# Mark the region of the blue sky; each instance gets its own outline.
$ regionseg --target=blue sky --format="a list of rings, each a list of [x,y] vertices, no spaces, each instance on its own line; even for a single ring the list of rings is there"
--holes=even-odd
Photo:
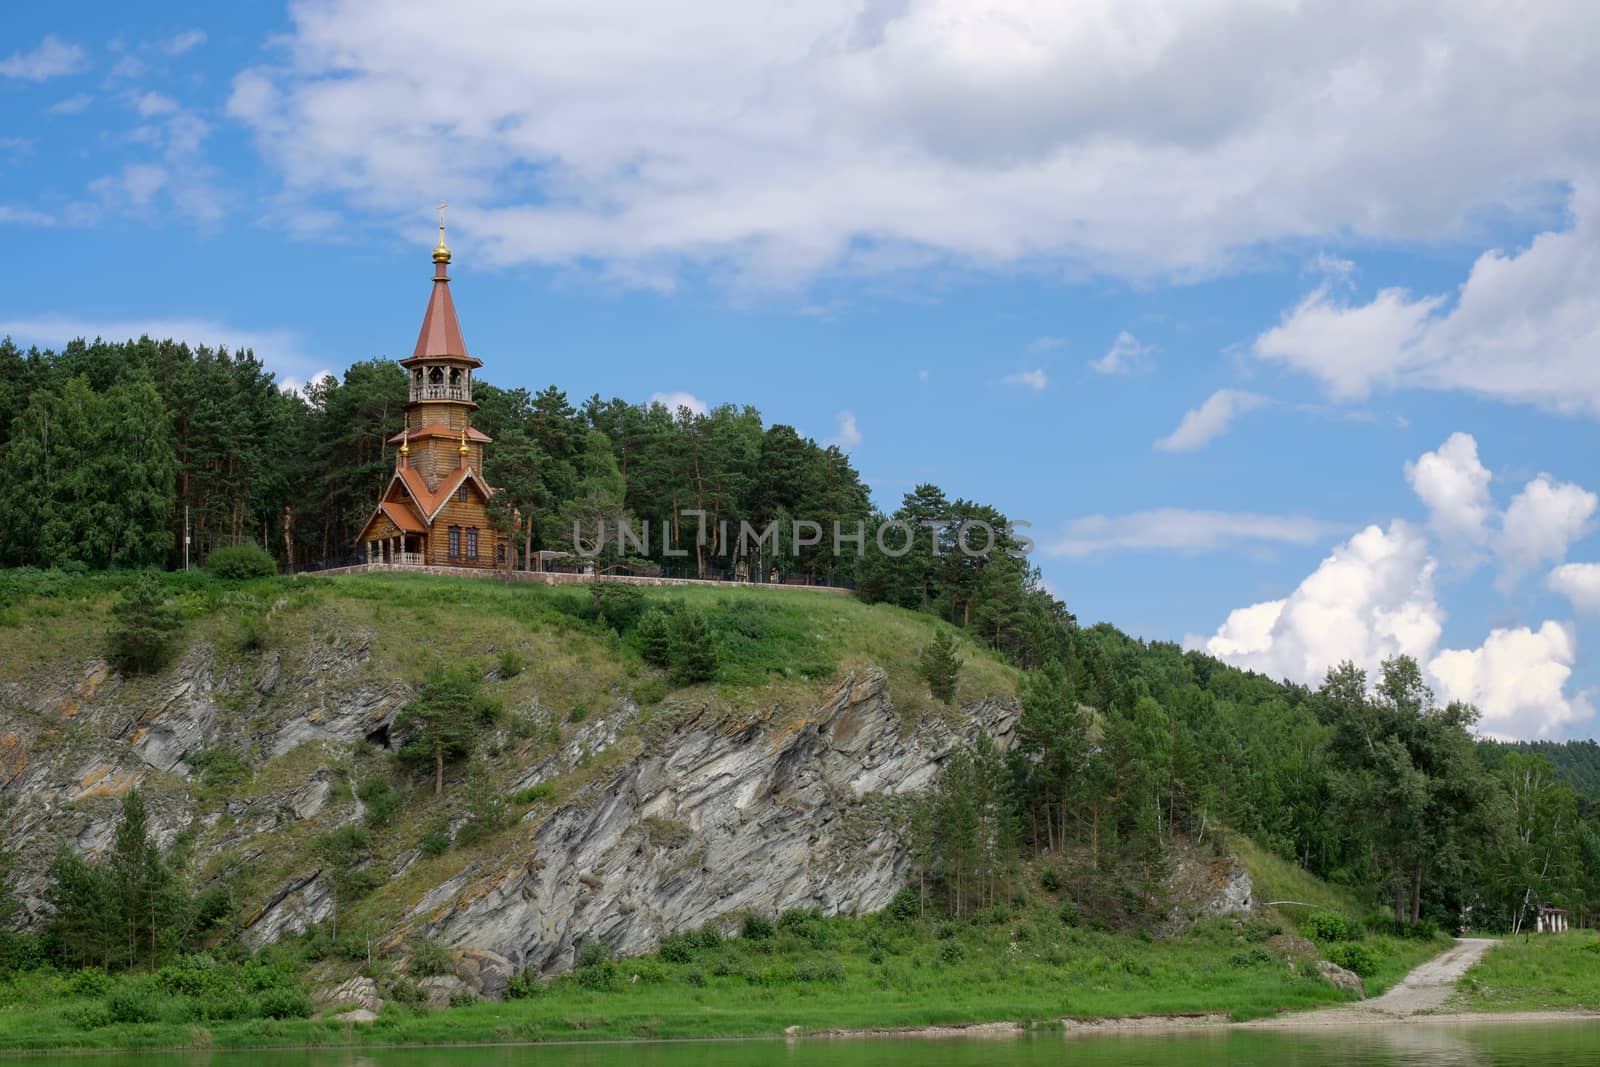
[[[1190,644],[1276,675],[1313,681],[1330,661],[1416,654],[1440,695],[1479,703],[1485,731],[1514,736],[1594,736],[1600,689],[1600,463],[1600,211],[1594,206],[1597,15],[1588,5],[1543,3],[1515,16],[1469,6],[1134,2],[1072,5],[880,0],[794,5],[414,5],[325,0],[296,5],[78,5],[70,19],[40,5],[11,12],[0,54],[0,225],[13,267],[0,298],[0,331],[27,345],[147,331],[254,349],[289,383],[363,358],[408,354],[426,296],[436,201],[449,199],[456,298],[469,345],[496,383],[645,400],[656,394],[743,404],[848,450],[885,508],[922,480],[1031,521],[1045,580],[1083,619]]]

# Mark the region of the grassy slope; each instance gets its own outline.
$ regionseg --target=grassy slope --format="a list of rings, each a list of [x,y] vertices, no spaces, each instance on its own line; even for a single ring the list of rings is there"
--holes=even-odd
[[[1458,984],[1459,993],[1450,1006],[1459,1010],[1495,1012],[1562,1010],[1600,1011],[1600,936],[1593,931],[1572,931],[1557,935],[1534,935],[1507,939],[1491,950]]]

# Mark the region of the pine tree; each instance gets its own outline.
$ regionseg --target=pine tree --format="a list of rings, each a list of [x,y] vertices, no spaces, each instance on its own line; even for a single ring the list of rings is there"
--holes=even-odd
[[[108,659],[120,671],[130,674],[149,673],[161,668],[171,656],[180,624],[157,579],[152,574],[142,573],[133,580],[123,592],[114,614],[114,623],[109,638]]]
[[[431,672],[417,695],[403,707],[395,721],[395,729],[405,739],[398,753],[402,760],[413,765],[432,765],[435,795],[442,794],[445,765],[470,755],[474,748],[479,731],[496,719],[500,711],[499,703],[479,691],[479,678],[470,667],[462,666]]]
[[[934,698],[948,704],[954,702],[956,697],[958,680],[962,662],[957,653],[956,640],[950,631],[941,627],[930,644],[924,648],[919,663],[919,671],[927,683]]]
[[[681,685],[710,681],[715,678],[719,665],[714,637],[704,615],[695,610],[684,610],[676,615],[672,643],[672,676],[674,681]]]

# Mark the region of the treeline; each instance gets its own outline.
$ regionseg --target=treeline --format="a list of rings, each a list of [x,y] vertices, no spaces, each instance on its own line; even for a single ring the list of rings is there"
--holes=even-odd
[[[1007,519],[994,509],[920,485],[891,516],[878,514],[849,458],[782,425],[766,425],[754,407],[720,406],[704,414],[593,396],[578,408],[559,390],[504,389],[479,381],[475,425],[494,439],[485,456],[485,477],[499,489],[492,511],[518,548],[513,564],[526,567],[538,551],[574,551],[574,532],[601,569],[620,566],[675,575],[856,583],[865,597],[936,613],[974,632],[1024,666],[1062,655],[1072,616],[1041,585]],[[356,537],[392,470],[408,387],[404,372],[392,360],[368,360],[296,392],[284,392],[254,354],[144,338],[124,343],[74,341],[59,352],[21,349],[0,340],[0,411],[16,413],[0,423],[0,565],[38,567],[181,567],[187,520],[193,565],[223,547],[258,544],[291,570],[354,556]],[[877,530],[896,519],[906,526],[885,539],[893,555],[880,551]],[[638,536],[650,529],[643,545],[618,540],[619,518]],[[817,543],[796,534],[795,522],[816,523]]]
[[[1130,919],[1156,894],[1172,837],[1213,843],[1225,831],[1238,832],[1325,879],[1356,889],[1400,925],[1518,931],[1530,925],[1541,905],[1567,908],[1575,921],[1591,921],[1600,907],[1600,823],[1545,753],[1477,742],[1471,732],[1477,712],[1467,704],[1436,705],[1415,662],[1403,656],[1385,663],[1377,679],[1346,663],[1332,670],[1318,689],[1280,684],[1167,643],[1142,644],[1103,625],[1072,633],[1066,656],[1026,675],[1018,747],[1005,754],[984,744],[955,758],[910,823],[924,889],[935,906],[960,914],[988,904],[1027,859],[1057,855],[1076,871],[1087,904]]]

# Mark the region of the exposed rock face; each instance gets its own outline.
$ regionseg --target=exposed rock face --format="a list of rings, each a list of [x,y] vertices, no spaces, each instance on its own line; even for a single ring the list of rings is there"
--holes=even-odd
[[[456,953],[456,969],[458,975],[472,992],[486,1000],[503,1001],[511,977],[516,973],[515,965],[505,957],[491,951],[479,949],[469,949]]]
[[[376,984],[372,979],[358,975],[347,980],[326,993],[321,997],[334,1012],[343,1012],[349,1009],[363,1010],[375,1014],[380,1011],[384,1002],[379,994]]]
[[[275,942],[287,934],[298,934],[329,917],[333,912],[335,903],[332,879],[319,870],[283,888],[247,923],[241,937],[250,948],[258,949]]]
[[[1365,997],[1363,980],[1355,973],[1326,960],[1318,960],[1315,965],[1317,975],[1337,989],[1353,992],[1359,997]]]
[[[594,782],[542,823],[526,853],[500,869],[474,872],[457,886],[439,886],[412,910],[425,932],[449,945],[493,950],[520,967],[546,972],[569,968],[581,943],[600,938],[616,953],[629,955],[652,950],[665,935],[750,910],[772,915],[792,907],[816,907],[831,915],[880,910],[904,881],[907,858],[893,831],[894,799],[928,785],[940,763],[959,743],[987,730],[1003,748],[1011,744],[1017,711],[1012,703],[980,703],[965,708],[960,729],[932,721],[903,737],[881,670],[869,669],[845,679],[814,714],[797,725],[754,723],[729,732],[726,725],[692,716],[604,781]]]
[[[460,998],[471,995],[466,983],[461,979],[453,975],[441,975],[423,978],[416,984],[426,997],[426,1004],[429,1009],[439,1009],[448,1007]]]

